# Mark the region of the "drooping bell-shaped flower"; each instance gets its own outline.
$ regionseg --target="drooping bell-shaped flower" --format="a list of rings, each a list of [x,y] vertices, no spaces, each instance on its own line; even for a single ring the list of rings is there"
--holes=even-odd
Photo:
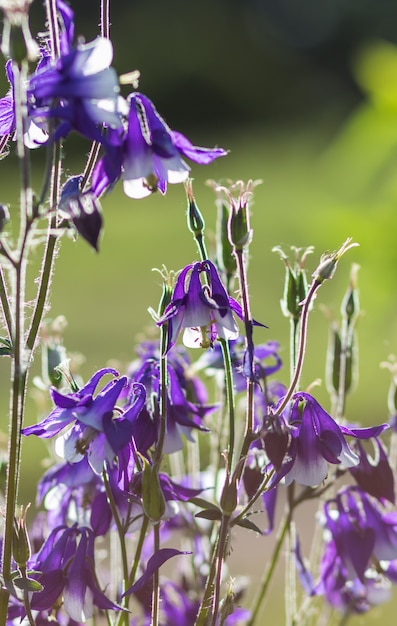
[[[231,297],[227,293],[212,262],[208,260],[188,265],[180,273],[176,283],[170,304],[166,307],[164,314],[158,322],[159,327],[168,322],[167,352],[174,346],[180,333],[183,329],[183,342],[187,347],[196,348],[210,348],[218,337],[226,340],[238,338],[239,331],[233,313],[242,318],[241,306]]]

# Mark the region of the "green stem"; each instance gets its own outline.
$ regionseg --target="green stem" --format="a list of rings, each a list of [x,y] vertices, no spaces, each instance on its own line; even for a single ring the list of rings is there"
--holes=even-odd
[[[27,347],[33,351],[47,302],[55,257],[56,245],[58,239],[56,235],[52,234],[57,224],[57,213],[52,211],[48,221],[48,234],[47,239],[40,276],[40,282],[36,298],[35,307],[31,320],[27,340]],[[52,178],[50,188],[50,206],[55,207],[58,205],[60,193],[61,159],[61,145],[57,143],[53,145],[53,159]]]
[[[207,578],[206,585],[198,613],[194,626],[207,626],[211,617],[211,606],[212,608],[212,617],[211,626],[214,622],[213,620],[216,611],[215,620],[219,607],[215,605],[215,599],[214,595],[215,589],[215,585],[220,585],[220,577],[222,573],[221,568],[223,563],[226,545],[229,529],[230,517],[223,516],[219,533],[216,540],[213,550],[209,574]],[[216,577],[218,581],[215,583]],[[219,596],[219,588],[217,593]]]
[[[167,342],[167,324],[161,326],[160,353],[161,354],[160,361],[160,404],[159,427],[159,434],[153,460],[153,466],[159,467],[163,454],[164,441],[166,433],[167,421],[167,382],[168,378],[167,369],[167,357],[165,353]]]
[[[3,314],[4,319],[7,327],[8,335],[10,342],[12,339],[12,334],[13,322],[11,310],[10,305],[10,300],[8,294],[8,288],[4,276],[3,269],[0,264],[0,297]]]
[[[144,542],[146,535],[149,523],[149,519],[145,516],[143,519],[139,538],[135,553],[135,556],[131,571],[129,576],[127,589],[129,588],[134,584],[136,575],[139,565]]]
[[[153,586],[152,605],[152,609],[151,626],[159,626],[160,597],[159,570],[157,567],[153,576]],[[154,553],[158,552],[160,548],[160,523],[153,524],[154,542]]]
[[[225,382],[226,396],[229,419],[229,430],[228,453],[228,465],[231,470],[232,467],[235,442],[235,402],[233,386],[232,364],[231,361],[229,346],[228,342],[224,339],[219,339],[221,347],[224,365],[225,375]]]
[[[102,473],[106,494],[117,529],[121,554],[121,558],[123,571],[123,582],[122,593],[124,593],[127,589],[129,574],[127,551],[125,537],[125,531],[116,506],[110,484],[107,469],[104,469]],[[122,620],[118,622],[121,624],[124,622],[125,626],[128,626],[128,615],[126,611],[122,616]],[[126,610],[128,610],[129,596],[124,596],[123,601],[123,605]]]
[[[12,338],[13,354],[11,382],[9,437],[5,515],[2,567],[3,578],[6,583],[10,583],[13,531],[13,527],[19,482],[20,468],[21,431],[23,420],[27,371],[30,359],[30,354],[24,351],[24,321],[26,274],[26,260],[32,212],[32,192],[30,186],[30,172],[28,156],[23,142],[26,107],[26,82],[27,62],[23,63],[20,69],[14,61],[13,68],[15,80],[17,151],[20,163],[21,179],[20,206],[20,218],[18,248],[19,255],[12,269],[15,275],[12,281],[12,290],[13,314],[9,319],[12,324]]]
[[[280,416],[288,404],[299,382],[299,381],[303,367],[304,358],[306,349],[307,331],[309,311],[311,302],[316,294],[317,289],[321,286],[321,282],[314,280],[311,285],[304,303],[302,312],[300,330],[300,335],[297,361],[294,374],[289,387],[284,397],[275,414]]]
[[[254,626],[260,610],[262,603],[266,596],[280,553],[282,547],[291,521],[292,513],[290,509],[286,514],[282,523],[279,528],[279,532],[273,552],[272,557],[265,572],[260,584],[259,592],[255,600],[251,618],[247,625],[248,626]]]

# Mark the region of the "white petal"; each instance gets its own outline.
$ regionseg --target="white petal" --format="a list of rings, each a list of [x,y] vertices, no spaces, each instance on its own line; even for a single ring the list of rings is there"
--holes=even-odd
[[[109,67],[113,58],[113,50],[111,42],[107,38],[99,37],[91,44],[87,44],[92,47],[89,55],[81,69],[83,74],[87,76],[93,74],[97,73]]]

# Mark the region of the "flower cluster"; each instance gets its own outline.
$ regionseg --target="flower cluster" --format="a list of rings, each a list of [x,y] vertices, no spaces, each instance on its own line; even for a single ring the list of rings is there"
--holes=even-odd
[[[195,200],[186,159],[205,165],[226,154],[224,149],[198,147],[168,126],[148,97],[135,89],[123,98],[120,79],[112,66],[113,52],[102,2],[102,34],[88,44],[74,34],[74,12],[64,0],[46,2],[47,31],[34,47],[27,22],[28,1],[0,2],[5,8],[6,73],[10,90],[0,101],[0,153],[14,140],[23,170],[19,228],[8,228],[9,211],[0,204],[0,303],[5,337],[0,337],[0,355],[12,360],[7,479],[4,488],[4,524],[0,594],[0,626],[82,625],[106,622],[115,626],[253,626],[261,623],[260,608],[287,534],[303,590],[302,596],[286,592],[302,605],[290,608],[290,623],[300,623],[299,614],[320,596],[347,619],[387,600],[397,579],[397,519],[394,476],[397,403],[397,375],[393,366],[389,402],[390,422],[364,427],[350,422],[347,401],[356,371],[356,322],[359,316],[356,266],[342,302],[340,327],[333,322],[326,363],[330,407],[315,397],[314,386],[303,387],[308,322],[319,288],[334,275],[342,256],[357,245],[348,238],[337,251],[323,255],[309,282],[304,265],[313,248],[294,249],[295,262],[276,247],[287,269],[281,308],[291,327],[290,374],[284,366],[283,348],[252,315],[247,273],[252,239],[250,205],[257,182],[213,183],[218,212],[212,250],[207,251],[204,220]],[[63,344],[64,317],[51,322],[44,320],[59,238],[72,227],[98,252],[103,220],[99,199],[121,179],[126,196],[139,200],[157,190],[164,195],[169,184],[186,182],[188,226],[200,255],[177,273],[162,271],[163,291],[148,337],[136,345],[136,358],[128,364],[101,367],[85,383]],[[228,568],[237,526],[241,532],[253,532],[275,545],[256,598],[248,608],[245,579]],[[48,444],[50,460],[37,488],[37,517],[28,525],[26,506],[16,514],[23,437],[33,436]],[[301,553],[297,508],[317,499],[324,540],[317,545],[318,563],[307,563]],[[72,131],[92,142],[85,169],[77,176],[64,177],[62,146]],[[34,379],[39,416],[36,424],[24,422],[30,368],[41,328],[42,376]],[[41,188],[37,193],[30,178],[30,150],[46,144],[49,156]],[[26,303],[29,252],[44,247],[36,296]],[[275,533],[278,495],[285,503],[286,515]],[[264,510],[267,521],[254,515]]]

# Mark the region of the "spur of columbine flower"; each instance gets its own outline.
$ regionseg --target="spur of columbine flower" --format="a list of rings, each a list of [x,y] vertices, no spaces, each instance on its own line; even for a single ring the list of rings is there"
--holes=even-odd
[[[94,193],[98,196],[110,189],[121,176],[125,194],[133,198],[144,198],[157,189],[164,195],[168,183],[180,183],[187,180],[190,168],[183,159],[188,158],[199,164],[208,164],[218,157],[226,155],[226,151],[220,148],[209,149],[195,146],[182,134],[171,130],[159,114],[151,101],[141,93],[134,93],[129,96],[128,128],[126,132],[110,132],[105,155],[98,163],[93,173],[92,186]]]
[[[240,319],[244,319],[242,309],[238,302],[228,295],[221,281],[214,264],[210,260],[189,264],[180,273],[177,279],[170,304],[166,307],[163,316],[157,321],[158,326],[168,323],[166,353],[174,346],[180,333],[184,329],[183,341],[186,346],[192,348],[211,348],[216,339],[232,340],[237,338],[239,334],[239,329],[232,313],[236,313]]]
[[[134,420],[141,410],[144,404],[146,396],[143,385],[136,384],[133,389],[134,397],[129,406],[119,417],[113,417],[117,401],[122,390],[127,385],[127,377],[123,376],[118,378],[118,372],[109,368],[104,368],[96,373],[83,388],[71,394],[64,395],[52,387],[51,396],[56,406],[47,418],[38,424],[24,428],[22,434],[48,438],[56,435],[67,426],[73,423],[72,427],[63,435],[58,438],[56,444],[56,450],[59,455],[66,460],[73,463],[78,462],[87,454],[89,463],[94,471],[100,475],[105,460],[111,461],[130,441],[134,428]],[[104,386],[94,399],[93,394],[100,380],[105,374],[112,374],[116,377]]]

